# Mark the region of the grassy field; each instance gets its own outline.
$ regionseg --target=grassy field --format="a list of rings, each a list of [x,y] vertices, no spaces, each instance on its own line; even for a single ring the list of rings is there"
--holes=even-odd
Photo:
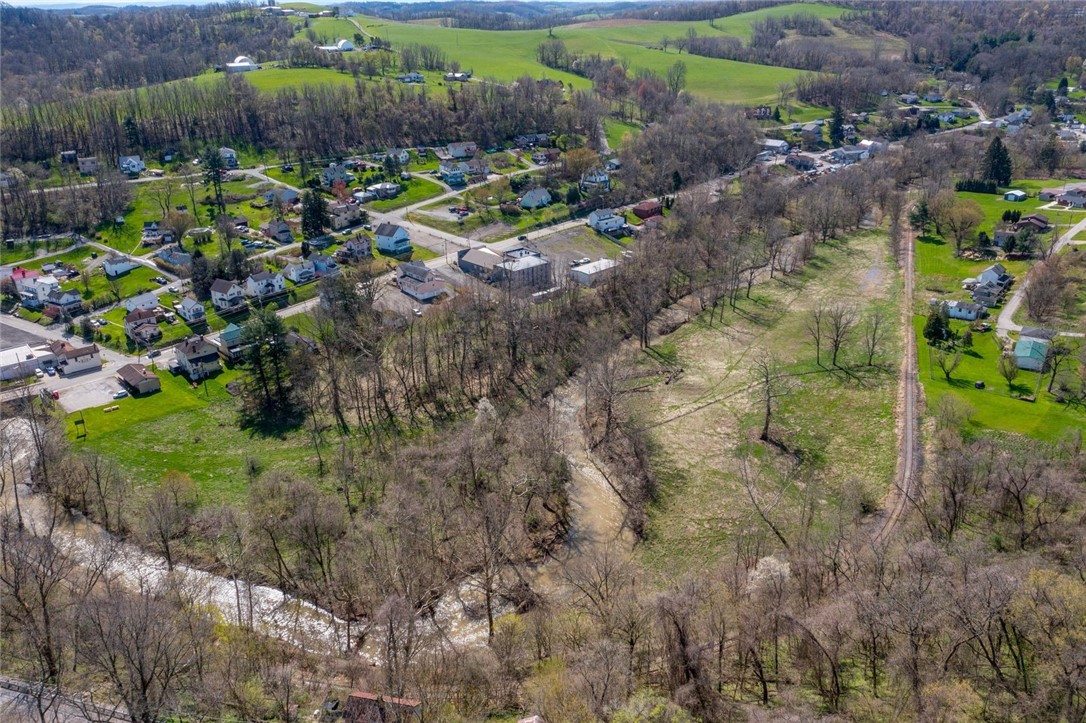
[[[650,570],[666,576],[709,563],[745,534],[768,532],[756,518],[739,481],[736,450],[756,439],[761,421],[751,380],[752,360],[765,349],[778,357],[794,388],[780,403],[775,419],[775,436],[811,463],[807,472],[790,476],[777,515],[787,515],[805,500],[815,508],[815,530],[825,525],[845,498],[882,499],[897,463],[893,416],[901,341],[897,325],[891,321],[891,331],[873,367],[864,366],[857,340],[848,345],[841,359],[850,372],[831,371],[823,349],[823,367],[816,365],[813,345],[803,327],[809,308],[847,298],[866,310],[879,306],[890,320],[895,320],[901,285],[886,256],[885,236],[869,231],[844,241],[819,246],[816,256],[801,274],[756,285],[750,299],[741,298],[737,309],[711,325],[705,313],[658,342],[645,358],[652,367],[663,361],[678,374],[632,401],[635,418],[647,432],[654,452],[652,466],[661,484],[661,499],[651,512],[649,543],[642,548],[642,558]],[[764,459],[779,455],[754,442],[757,457]]]
[[[32,259],[40,252],[44,254],[54,254],[66,248],[74,243],[69,237],[39,241],[35,240],[28,242],[13,243],[13,247],[9,249],[6,243],[0,243],[0,265],[9,265]],[[51,259],[44,259],[45,263]]]
[[[613,151],[620,151],[626,141],[633,137],[637,137],[642,131],[640,124],[621,121],[614,118],[606,118],[604,121],[604,129],[608,144]]]
[[[401,186],[406,186],[406,190],[394,198],[375,201],[365,204],[365,208],[379,212],[385,212],[405,207],[440,195],[445,192],[441,186],[429,180],[413,177],[408,181],[400,181]]]
[[[922,334],[926,318],[918,315],[914,320],[918,349],[920,377],[924,387],[928,409],[933,411],[942,395],[953,393],[968,403],[974,411],[970,424],[974,430],[1000,430],[1048,440],[1058,439],[1072,429],[1083,429],[1086,424],[1086,410],[1058,404],[1045,390],[1049,376],[1021,369],[1011,388],[999,373],[997,364],[1001,351],[998,339],[993,332],[973,334],[973,348],[963,350],[960,366],[953,372],[949,383],[938,366],[934,367]],[[960,332],[967,326],[964,322],[951,322],[954,329]],[[1018,397],[1034,395],[1038,395],[1035,402],[1024,401]],[[979,390],[974,387],[975,381],[984,381],[985,389]]]
[[[293,432],[280,436],[263,436],[239,429],[235,404],[224,385],[238,377],[238,371],[227,370],[194,389],[183,377],[159,371],[163,391],[144,398],[127,398],[112,402],[119,410],[107,414],[102,408],[86,410],[69,416],[68,430],[77,448],[85,446],[109,456],[138,484],[155,483],[172,470],[183,471],[195,480],[200,490],[202,504],[236,501],[244,495],[248,485],[246,463],[251,457],[264,469],[272,468],[301,476],[311,476],[315,473],[314,452],[303,432]],[[76,438],[74,420],[81,417],[86,421],[86,438]]]
[[[968,299],[968,294],[960,287],[963,279],[975,276],[985,268],[995,262],[995,258],[979,260],[962,257],[954,257],[954,244],[934,235],[918,236],[916,248],[916,267],[918,275],[918,299],[926,304],[928,300],[925,294],[945,295],[949,298]],[[999,261],[1012,274],[1021,279],[1031,264],[1026,261]]]

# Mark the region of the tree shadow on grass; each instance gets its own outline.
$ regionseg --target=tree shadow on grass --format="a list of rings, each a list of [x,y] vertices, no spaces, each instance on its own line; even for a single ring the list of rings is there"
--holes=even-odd
[[[947,242],[943,239],[929,234],[924,234],[916,237],[917,242],[937,246],[946,246]]]
[[[243,404],[239,412],[239,425],[242,430],[249,432],[250,437],[258,437],[285,439],[289,433],[298,429],[304,421],[303,411],[292,404],[290,407],[269,409],[262,407],[253,407]]]

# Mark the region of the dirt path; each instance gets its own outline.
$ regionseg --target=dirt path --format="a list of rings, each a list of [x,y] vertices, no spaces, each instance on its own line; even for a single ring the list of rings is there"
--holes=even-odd
[[[876,516],[871,537],[875,543],[881,543],[890,537],[903,517],[910,499],[914,497],[920,478],[920,456],[918,430],[918,410],[920,393],[918,377],[916,339],[913,327],[915,235],[909,232],[903,245],[903,284],[902,325],[904,340],[898,403],[895,409],[898,437],[898,458],[894,484],[889,491],[882,511]]]

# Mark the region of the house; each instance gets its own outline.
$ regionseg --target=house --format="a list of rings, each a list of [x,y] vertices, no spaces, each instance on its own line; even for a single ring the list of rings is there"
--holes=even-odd
[[[927,92],[923,97],[923,100],[928,103],[938,103],[942,102],[944,97],[941,92],[937,91]]]
[[[410,160],[410,152],[405,149],[393,148],[386,150],[385,155],[386,158],[392,158],[395,162],[401,166],[405,166],[409,164]]]
[[[354,692],[348,697],[344,713],[344,723],[406,723],[419,720],[421,716],[421,702],[416,700],[394,697],[388,697],[366,692]]]
[[[494,266],[494,281],[518,288],[549,288],[552,284],[550,261],[539,253],[525,248],[517,248],[505,252],[503,260]]]
[[[1003,295],[1014,280],[1013,276],[1007,274],[1005,269],[1002,265],[997,263],[987,268],[979,274],[972,292],[973,301],[989,308],[998,304]]]
[[[179,316],[190,324],[195,324],[205,322],[206,320],[205,310],[202,304],[191,298],[187,297],[179,302],[176,306],[177,312]]]
[[[639,203],[632,207],[632,212],[639,218],[643,220],[655,216],[662,215],[663,207],[659,201],[646,200]]]
[[[24,305],[40,308],[44,305],[47,298],[55,291],[59,291],[60,281],[50,274],[46,274],[23,279],[16,282],[16,287],[20,292]]]
[[[504,259],[501,255],[484,246],[479,248],[462,249],[457,252],[457,264],[461,271],[478,279],[488,282],[492,280],[494,269]]]
[[[138,264],[129,257],[113,253],[103,262],[103,268],[107,276],[116,277],[126,273],[138,267]]]
[[[230,311],[240,308],[244,303],[245,294],[241,286],[232,281],[220,279],[216,279],[210,287],[210,294],[213,306],[216,310],[223,311]]]
[[[830,151],[830,157],[835,163],[850,164],[865,160],[870,157],[870,152],[863,148],[853,145],[846,145]]]
[[[973,321],[986,315],[984,307],[976,303],[953,300],[946,303],[947,314],[950,318]]]
[[[353,201],[349,203],[345,202],[329,203],[329,215],[330,225],[333,230],[338,231],[351,226],[356,225],[361,222],[362,216],[362,211],[359,203]]]
[[[335,252],[335,256],[342,262],[354,262],[366,259],[372,258],[372,244],[369,238],[360,235],[350,239],[341,247]]]
[[[91,156],[89,157],[79,157],[77,160],[77,164],[78,172],[82,175],[91,175],[99,173],[99,161],[97,157]]]
[[[224,67],[226,73],[235,73],[248,72],[260,69],[260,66],[247,56],[236,56],[235,61],[226,63]]]
[[[318,276],[330,276],[338,274],[340,270],[339,266],[333,256],[322,253],[314,253],[310,255],[309,259],[313,264],[315,271]]]
[[[575,266],[570,270],[570,276],[575,282],[584,286],[592,287],[611,277],[617,267],[617,263],[611,259],[604,258],[597,261],[592,262]]]
[[[551,148],[545,148],[547,149],[537,150],[531,154],[531,159],[535,164],[544,165],[557,161],[561,156],[561,152],[559,149]]]
[[[776,139],[768,138],[762,140],[761,147],[765,150],[778,154],[787,154],[791,147],[787,141]]]
[[[145,164],[138,155],[131,155],[127,156],[120,156],[119,161],[119,167],[122,173],[130,175],[137,175],[146,169]]]
[[[279,203],[285,206],[292,206],[298,203],[300,199],[299,193],[293,189],[278,187],[270,190],[264,193],[263,197],[266,202],[273,203]]]
[[[1047,356],[1049,346],[1046,342],[1034,339],[1021,339],[1015,344],[1014,353],[1017,368],[1039,372],[1043,370]]]
[[[466,164],[462,163],[456,163],[442,162],[439,167],[439,173],[443,181],[450,186],[458,186],[466,184]]]
[[[252,298],[260,298],[281,293],[286,290],[285,279],[281,273],[264,270],[250,275],[245,282],[245,296]]]
[[[284,245],[289,244],[293,242],[293,236],[291,226],[284,221],[275,219],[265,222],[260,225],[260,231],[266,237]]]
[[[100,351],[96,343],[81,347],[75,347],[70,342],[58,340],[50,343],[49,347],[57,359],[57,371],[66,375],[71,375],[92,370],[100,370],[102,366]]]
[[[898,96],[899,101],[905,104],[910,104],[908,105],[916,104],[920,99],[917,93],[905,93]]]
[[[125,309],[129,312],[135,311],[137,309],[149,309],[153,310],[159,307],[160,303],[158,298],[153,292],[145,292],[136,296],[124,300]]]
[[[515,136],[514,143],[517,147],[526,148],[549,145],[550,141],[549,135],[545,133],[532,133],[528,134],[523,134]]]
[[[395,224],[383,223],[377,227],[375,233],[377,249],[383,253],[394,255],[406,253],[411,250],[408,231]]]
[[[203,378],[221,370],[218,353],[218,348],[209,341],[202,335],[192,335],[176,347],[175,357],[178,366],[191,381]]]
[[[243,343],[243,329],[235,324],[230,322],[220,333],[217,341],[218,353],[223,361],[230,362],[236,361],[240,358],[246,347]]]
[[[60,159],[61,163],[68,164],[75,164],[77,161],[77,152],[73,150],[69,150],[60,152]]]
[[[396,267],[396,276],[399,287],[404,293],[419,301],[429,301],[439,296],[445,292],[445,283],[421,262],[405,262]]]
[[[316,276],[316,272],[313,262],[307,259],[303,259],[289,264],[284,268],[283,275],[295,284],[305,283],[313,280]]]
[[[861,149],[868,151],[869,155],[873,156],[888,150],[890,146],[888,140],[881,138],[874,138],[872,139],[865,139],[856,144]]]
[[[79,312],[82,307],[82,296],[73,289],[63,290],[58,288],[50,291],[43,301],[46,308],[46,315],[54,318],[62,314],[74,314]],[[54,308],[57,313],[50,313],[50,307]]]
[[[1038,195],[1039,200],[1048,202],[1055,201],[1058,196],[1066,190],[1062,188],[1047,188],[1041,190]]]
[[[338,182],[349,184],[355,180],[355,176],[347,170],[343,164],[333,162],[321,171],[321,184],[323,188],[331,188]]]
[[[192,265],[192,255],[182,250],[179,246],[173,245],[161,248],[154,257],[164,264],[177,269],[183,269]]]
[[[411,72],[397,76],[397,80],[402,83],[425,83],[425,78],[421,73],[415,72]]]
[[[219,154],[226,168],[230,169],[234,169],[238,167],[238,161],[237,152],[233,149],[226,147],[219,147]]]
[[[1004,248],[1011,239],[1017,239],[1017,234],[1014,229],[1001,228],[994,231],[992,237],[992,241],[995,246],[1002,248]]]
[[[152,309],[137,309],[124,316],[125,335],[134,341],[148,344],[162,337],[162,333],[158,326],[156,312]]]
[[[1021,202],[1026,200],[1027,195],[1024,191],[1015,189],[1007,192],[1004,195],[1004,200],[1014,202]]]
[[[473,75],[469,72],[449,72],[444,74],[443,79],[447,82],[466,82],[470,80]]]
[[[796,154],[788,156],[785,161],[786,165],[800,172],[807,172],[815,169],[817,165],[815,159],[809,156]]]
[[[1056,197],[1056,201],[1059,205],[1071,208],[1086,208],[1086,187],[1078,187],[1067,190]]]
[[[55,365],[57,359],[49,347],[39,347],[33,348],[26,344],[0,350],[0,379],[5,381],[24,378],[33,375],[36,369]]]
[[[1020,339],[1030,339],[1047,343],[1053,341],[1059,334],[1055,331],[1036,327],[1023,327],[1020,332]]]
[[[1037,233],[1045,233],[1051,230],[1050,222],[1047,216],[1040,214],[1030,214],[1019,219],[1012,227],[1016,232],[1024,229],[1028,229]]]
[[[123,366],[117,370],[117,378],[137,394],[150,394],[161,390],[161,382],[157,375],[142,364],[133,363]]]
[[[447,148],[447,152],[452,158],[457,159],[469,158],[475,155],[479,150],[476,142],[457,142],[449,144]]]
[[[586,189],[594,187],[601,187],[610,190],[611,186],[609,174],[604,169],[600,167],[591,170],[582,175],[580,182],[581,189]]]
[[[519,202],[520,206],[525,209],[534,209],[544,207],[550,205],[552,201],[551,193],[546,188],[535,188],[524,193]]]
[[[589,227],[601,233],[609,233],[621,229],[626,225],[626,217],[616,214],[612,209],[606,208],[595,210],[589,214],[587,223]]]
[[[375,194],[379,199],[389,199],[394,198],[400,194],[403,189],[398,183],[386,182],[382,182],[367,187],[366,192]]]

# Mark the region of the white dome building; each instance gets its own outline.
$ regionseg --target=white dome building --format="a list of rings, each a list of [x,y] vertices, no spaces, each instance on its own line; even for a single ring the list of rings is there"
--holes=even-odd
[[[234,61],[226,64],[225,68],[227,72],[231,73],[236,72],[246,72],[256,70],[260,68],[250,57],[241,55],[236,57]]]

